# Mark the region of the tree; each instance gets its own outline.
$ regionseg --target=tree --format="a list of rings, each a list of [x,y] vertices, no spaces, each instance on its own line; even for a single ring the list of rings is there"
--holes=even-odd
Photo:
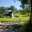
[[[27,28],[28,28],[26,32],[32,32],[32,0],[19,0],[21,2],[22,5],[21,6],[23,9],[25,8],[25,5],[29,5],[30,4],[30,7],[31,7],[31,12],[30,12],[30,20],[29,20],[29,23]],[[28,27],[29,27],[29,28]]]
[[[25,8],[25,5],[29,5],[31,8],[30,20],[31,22],[32,20],[32,6],[28,4],[31,4],[32,4],[31,1],[32,3],[32,0],[17,0],[20,1],[22,9],[23,8]]]
[[[15,8],[15,7],[11,5],[9,9],[13,11],[15,14],[17,12],[17,8]]]
[[[30,14],[31,10],[30,6],[26,6],[24,10],[25,13],[28,13],[28,16]]]
[[[7,7],[7,10],[10,10],[10,7]]]
[[[7,10],[6,7],[2,6],[0,8],[0,17],[3,17],[4,12]]]
[[[19,9],[20,14],[21,13],[21,9]]]
[[[28,13],[29,16],[29,12],[30,12],[31,8],[30,8],[30,0],[17,0],[20,1],[21,4],[20,7],[22,7],[22,8],[25,10],[23,11],[24,13]],[[28,5],[28,7],[25,8],[25,5],[27,6]],[[16,0],[13,0],[16,1]],[[24,9],[25,8],[25,9]],[[22,11],[21,11],[22,12]]]
[[[3,14],[6,10],[6,8],[2,6],[1,8],[0,6],[0,14]]]
[[[10,10],[14,11],[15,9],[15,7],[14,6],[10,6]]]
[[[24,13],[23,10],[19,9],[19,13],[23,14]]]

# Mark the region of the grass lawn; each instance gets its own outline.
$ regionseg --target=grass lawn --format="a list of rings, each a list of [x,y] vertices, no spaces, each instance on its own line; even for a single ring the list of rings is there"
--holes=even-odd
[[[18,14],[14,14],[20,17],[12,18],[0,18],[0,21],[15,21],[20,20],[25,21],[29,20],[29,16],[25,17],[24,16],[26,15]]]

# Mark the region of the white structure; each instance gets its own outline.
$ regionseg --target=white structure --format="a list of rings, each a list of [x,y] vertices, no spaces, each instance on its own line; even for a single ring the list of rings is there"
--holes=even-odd
[[[15,18],[13,12],[12,13],[12,18]]]
[[[13,14],[12,10],[7,10],[4,14],[8,16],[9,15],[13,18],[14,18],[14,12]],[[10,13],[11,14],[9,14],[9,13]]]

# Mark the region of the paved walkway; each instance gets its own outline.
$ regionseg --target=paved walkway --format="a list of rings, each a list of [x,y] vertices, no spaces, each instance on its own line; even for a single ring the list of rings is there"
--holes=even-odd
[[[10,29],[5,28],[4,26],[4,28],[1,26],[6,25],[10,25],[19,24],[23,24],[28,22],[22,22],[18,21],[20,22],[14,22],[4,23],[0,23],[1,27],[0,25],[0,32],[16,32]]]
[[[9,22],[7,23],[0,23],[0,25],[10,25],[19,24],[23,24],[28,22]]]
[[[16,32],[10,29],[0,29],[0,32]]]

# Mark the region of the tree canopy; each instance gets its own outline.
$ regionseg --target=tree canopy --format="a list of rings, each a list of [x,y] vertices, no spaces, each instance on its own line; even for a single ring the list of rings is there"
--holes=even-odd
[[[21,4],[20,7],[24,8],[26,4],[27,5],[30,4],[30,0],[18,0],[16,1],[20,1]],[[13,0],[15,1],[17,0]]]

